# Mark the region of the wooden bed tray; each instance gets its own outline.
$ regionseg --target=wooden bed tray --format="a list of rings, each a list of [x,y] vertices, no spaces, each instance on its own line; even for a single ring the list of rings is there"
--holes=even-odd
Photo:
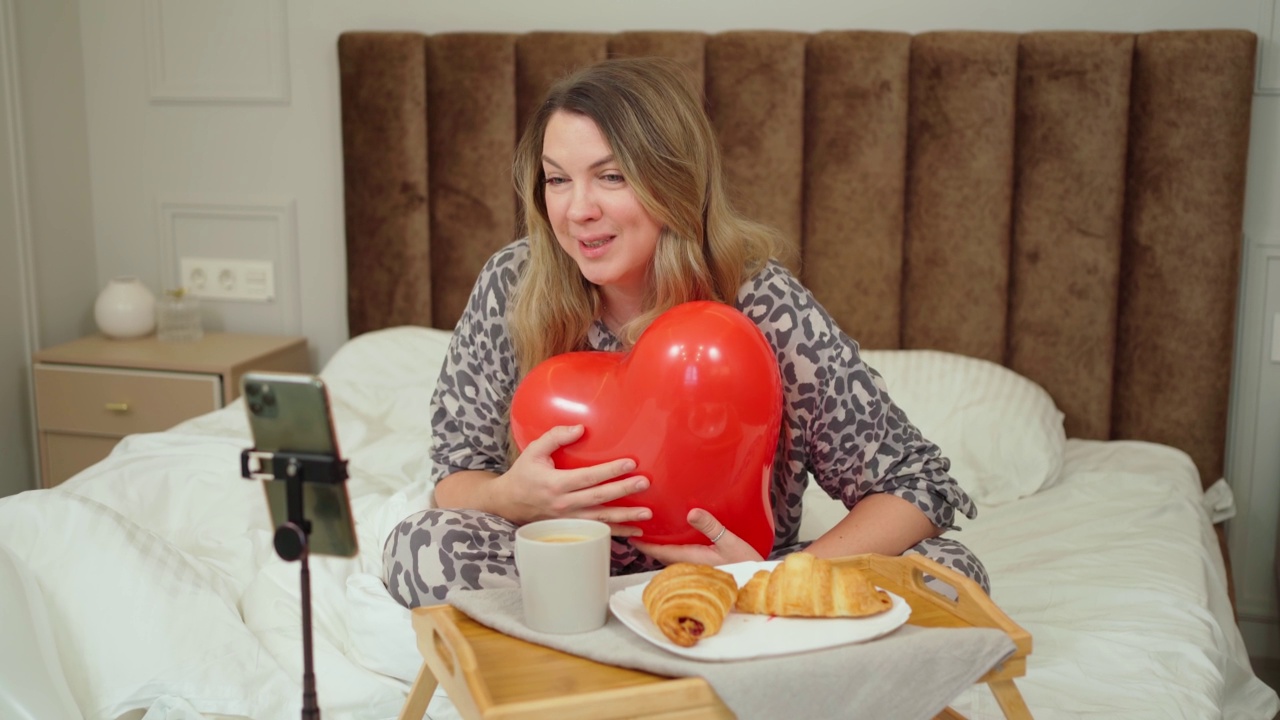
[[[399,720],[422,720],[437,684],[442,685],[461,716],[467,720],[609,720],[617,718],[680,720],[734,718],[733,714],[702,677],[670,678],[599,663],[508,636],[482,625],[447,604],[414,609],[411,617],[424,663],[406,701]],[[972,580],[913,553],[902,557],[860,555],[838,560],[865,570],[879,586],[903,597],[913,608],[909,624],[943,627],[989,627],[1005,631],[1015,643],[1015,653],[978,680],[988,684],[1008,720],[1024,720],[1032,717],[1013,679],[1023,676],[1032,646],[1031,635],[1006,616]],[[954,601],[924,585],[926,573],[953,587],[958,595]],[[948,707],[937,718],[963,718]]]

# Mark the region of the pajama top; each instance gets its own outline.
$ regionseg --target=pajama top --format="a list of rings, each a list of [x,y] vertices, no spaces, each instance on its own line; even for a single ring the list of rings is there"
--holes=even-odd
[[[802,496],[810,478],[848,509],[870,493],[887,493],[911,502],[939,528],[954,529],[957,511],[972,519],[978,510],[949,474],[949,463],[936,445],[926,440],[892,399],[881,376],[860,359],[858,344],[843,332],[810,292],[782,265],[773,260],[740,288],[733,304],[759,327],[776,353],[783,387],[782,435],[772,472],[771,499],[775,524],[774,548],[795,546],[801,522]],[[506,322],[508,303],[529,254],[527,238],[504,247],[487,261],[474,286],[466,308],[455,329],[431,405],[433,481],[462,470],[484,470],[502,474],[507,468],[508,411],[517,384],[518,368]],[[599,319],[588,330],[588,350],[619,351],[620,342]],[[614,566],[642,558],[629,544],[614,541]]]

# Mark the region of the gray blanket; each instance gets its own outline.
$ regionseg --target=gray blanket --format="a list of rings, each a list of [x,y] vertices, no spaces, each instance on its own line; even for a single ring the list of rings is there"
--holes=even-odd
[[[452,592],[447,602],[480,623],[508,635],[603,663],[673,677],[702,676],[740,719],[792,717],[811,719],[894,718],[905,720],[932,718],[961,692],[1015,651],[1012,641],[1001,630],[924,628],[908,625],[873,641],[793,655],[728,662],[700,662],[668,653],[632,632],[611,614],[605,626],[588,634],[556,635],[534,632],[523,625],[519,588]],[[648,580],[654,573],[610,578],[610,593]]]

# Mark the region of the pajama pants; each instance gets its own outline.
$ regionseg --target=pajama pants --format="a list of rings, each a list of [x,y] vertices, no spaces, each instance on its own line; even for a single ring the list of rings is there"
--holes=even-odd
[[[385,542],[383,558],[383,580],[393,598],[408,608],[442,603],[452,589],[485,589],[518,587],[519,581],[514,556],[516,525],[498,516],[476,510],[430,509],[409,516],[396,527]],[[929,538],[906,551],[917,553],[972,579],[989,593],[989,581],[984,567],[972,552],[958,541],[944,538]],[[612,545],[611,575],[623,575],[658,570],[662,565],[615,538]],[[777,559],[805,548],[808,542],[773,549],[770,559]],[[926,575],[926,583],[953,597],[947,585],[930,583]]]

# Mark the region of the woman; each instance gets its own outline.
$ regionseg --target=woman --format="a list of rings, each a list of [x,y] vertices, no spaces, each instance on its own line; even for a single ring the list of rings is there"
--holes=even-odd
[[[555,85],[527,128],[515,157],[515,181],[526,215],[528,237],[503,248],[486,263],[457,326],[432,406],[435,507],[408,517],[392,532],[384,548],[384,578],[391,594],[408,607],[440,602],[452,588],[506,587],[519,584],[512,554],[516,527],[546,517],[588,517],[609,523],[613,529],[613,574],[649,571],[680,560],[714,565],[762,558],[704,509],[692,509],[687,521],[710,540],[710,545],[663,546],[645,543],[632,522],[650,519],[650,509],[603,504],[647,489],[648,478],[621,478],[635,468],[629,459],[578,469],[556,469],[551,453],[581,437],[583,427],[555,427],[518,454],[512,451],[508,411],[518,380],[536,364],[558,353],[589,349],[612,351],[628,348],[659,314],[685,301],[712,300],[732,304],[754,321],[779,354],[784,384],[783,436],[771,487],[777,557],[799,550],[800,500],[809,475],[851,510],[835,527],[806,547],[817,557],[917,551],[988,586],[984,568],[966,547],[940,537],[959,512],[972,519],[977,509],[947,473],[949,464],[892,403],[879,376],[859,359],[858,349],[803,286],[773,258],[774,233],[736,214],[726,199],[718,146],[699,97],[671,62],[650,59],[606,61],[575,73]]]

